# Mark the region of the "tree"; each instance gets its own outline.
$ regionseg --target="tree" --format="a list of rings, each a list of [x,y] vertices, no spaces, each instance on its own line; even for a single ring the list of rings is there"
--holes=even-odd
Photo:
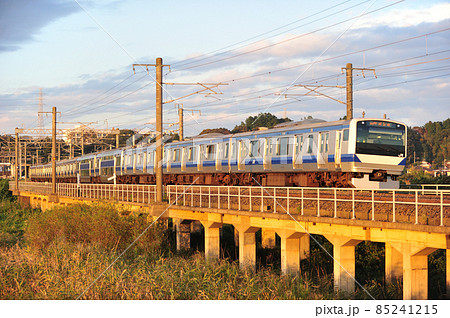
[[[259,127],[264,127],[271,128],[280,123],[293,121],[288,118],[278,118],[270,113],[261,113],[257,116],[249,116],[245,121],[240,124],[235,126],[231,133],[235,133],[251,131],[255,130]]]
[[[408,137],[407,144],[407,151],[408,157],[407,155],[408,164],[411,164],[415,162],[414,157],[419,158],[423,158],[424,153],[423,142],[422,144],[423,136],[421,134],[419,129],[416,129],[417,127],[412,128],[408,127],[407,133]]]
[[[200,135],[208,134],[213,133],[232,134],[231,133],[228,129],[224,128],[216,128],[212,129],[205,129],[200,132]]]

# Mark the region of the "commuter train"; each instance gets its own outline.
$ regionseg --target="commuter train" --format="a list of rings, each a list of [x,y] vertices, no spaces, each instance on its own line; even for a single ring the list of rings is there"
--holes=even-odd
[[[244,185],[279,186],[312,186],[374,188],[398,188],[397,176],[401,174],[406,162],[406,152],[407,130],[405,124],[393,120],[360,118],[328,122],[317,119],[310,119],[298,122],[281,123],[273,128],[227,135],[217,134],[200,135],[189,140],[167,143],[163,146],[163,184]],[[152,184],[156,181],[155,159],[156,144],[144,146],[129,147],[89,154],[69,160],[63,160],[56,163],[57,182]],[[30,167],[30,176],[32,180],[42,182],[51,181],[51,164]]]

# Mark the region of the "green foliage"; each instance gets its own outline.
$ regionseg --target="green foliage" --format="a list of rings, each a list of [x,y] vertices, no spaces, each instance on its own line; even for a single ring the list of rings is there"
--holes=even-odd
[[[256,116],[250,116],[243,122],[239,125],[235,126],[231,133],[236,133],[243,132],[252,131],[260,127],[264,127],[271,128],[277,124],[284,122],[288,122],[292,120],[288,118],[278,118],[270,113],[261,113]]]
[[[84,204],[77,204],[64,207],[56,207],[44,213],[37,214],[33,214],[30,219],[25,235],[26,241],[32,248],[37,249],[45,248],[53,243],[92,244],[106,250],[116,250],[121,251],[131,244],[138,235],[145,230],[148,225],[145,218],[131,215],[125,216],[121,216],[117,210],[112,205],[106,204],[97,204],[93,206]],[[150,253],[161,246],[164,239],[162,232],[156,227],[151,227],[136,243],[133,248],[140,252]]]
[[[24,207],[17,202],[8,200],[2,200],[0,203],[0,247],[5,246],[10,246],[22,241],[24,232],[26,227],[28,218],[37,211],[29,208]]]
[[[7,179],[0,179],[0,201],[11,201],[15,199],[15,198],[9,190],[9,180]]]
[[[398,178],[401,183],[404,184],[450,184],[450,176],[445,176],[433,177],[420,170],[413,170],[412,172],[406,173],[402,175]]]
[[[415,151],[417,157],[433,164],[433,168],[437,168],[443,165],[443,161],[450,158],[450,142],[449,138],[450,134],[450,117],[442,122],[429,122],[422,127],[416,127],[413,129],[408,129],[408,155],[409,163],[415,162],[413,156]]]
[[[200,132],[200,135],[214,133],[228,134],[232,134],[231,133],[228,129],[224,128],[217,128],[213,129],[205,129]]]

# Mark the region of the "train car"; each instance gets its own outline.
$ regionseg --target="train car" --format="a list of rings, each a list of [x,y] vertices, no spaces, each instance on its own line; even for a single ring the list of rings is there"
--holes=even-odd
[[[384,119],[369,119],[362,118],[329,122],[316,119],[280,124],[274,128],[229,135],[215,134],[201,135],[185,141],[165,144],[163,150],[163,184],[187,184],[234,185],[291,186],[321,186],[371,188],[398,188],[397,176],[401,174],[406,162],[406,126],[400,122]],[[58,180],[73,181],[73,173],[79,173],[81,181],[97,183],[110,182],[114,176],[118,183],[147,184],[155,184],[155,159],[156,146],[130,147],[77,157],[75,165],[72,161],[64,161],[57,163],[61,167],[70,167],[58,172]],[[48,165],[33,167],[31,177],[38,182],[49,177]]]

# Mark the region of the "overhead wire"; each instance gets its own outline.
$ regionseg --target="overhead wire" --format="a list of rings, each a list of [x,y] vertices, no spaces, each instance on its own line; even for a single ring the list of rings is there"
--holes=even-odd
[[[406,0],[400,0],[390,4],[358,15],[344,20],[339,22],[334,23],[324,27],[308,32],[292,37],[291,38],[257,48],[253,49],[237,54],[231,56],[200,64],[184,68],[172,70],[172,73],[191,69],[216,63],[221,62],[232,59],[242,56],[260,51],[269,48],[276,46],[304,37],[308,35],[314,34],[327,29],[340,25],[353,20],[358,19],[363,16],[368,15],[373,13],[384,9],[405,1]]]
[[[335,8],[344,4],[352,0],[347,0],[310,15],[306,17],[299,19],[284,25],[249,38],[207,53],[203,54],[199,56],[183,60],[178,62],[172,63],[172,67],[174,67],[181,63],[180,67],[194,63],[228,53],[236,50],[242,48],[242,47],[235,48],[235,49],[222,52],[221,51],[252,40],[256,39],[260,37],[282,29],[320,14]],[[259,40],[246,45],[246,46],[253,45],[256,43],[261,42],[299,28],[326,18],[330,17],[330,15],[313,21],[282,32]],[[365,0],[351,7],[341,11],[333,13],[333,15],[340,13],[344,11],[355,7],[362,4],[371,1],[369,0]],[[217,52],[221,52],[222,53],[213,56],[207,56]],[[206,55],[207,57],[201,58]]]

